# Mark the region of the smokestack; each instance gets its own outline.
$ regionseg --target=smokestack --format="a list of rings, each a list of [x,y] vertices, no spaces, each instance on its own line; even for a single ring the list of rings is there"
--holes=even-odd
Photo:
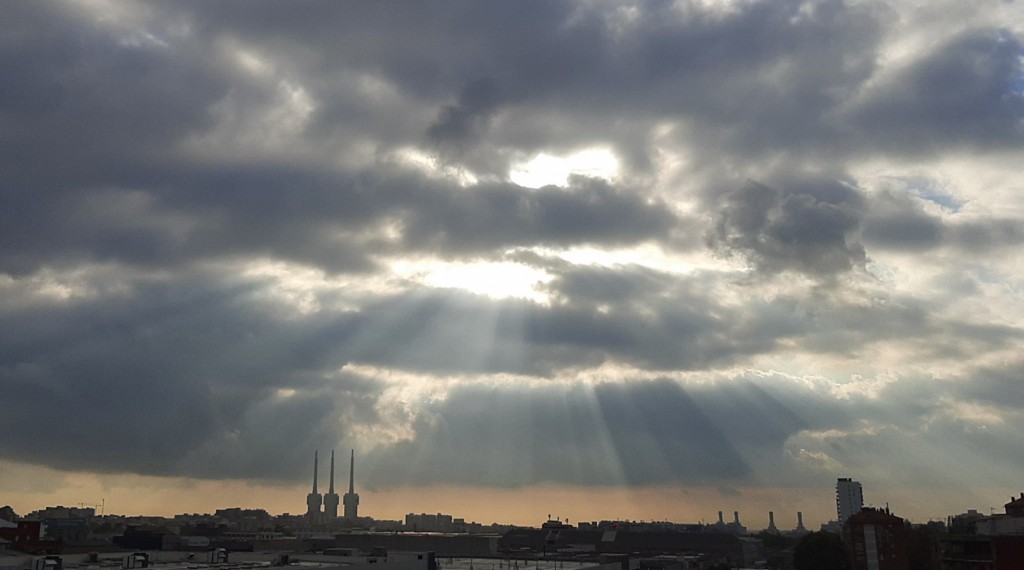
[[[740,524],[739,515],[738,511],[734,511],[734,522],[738,527]]]
[[[797,512],[798,522],[798,528],[803,528],[803,525],[802,512]]]
[[[718,511],[718,524],[723,525],[724,525],[723,511]]]
[[[317,479],[318,463],[318,450],[315,450],[314,463],[313,483],[312,488],[312,493],[317,495],[318,491]]]
[[[335,454],[332,448],[331,458],[330,473],[330,483],[329,494],[335,494],[335,487],[334,483],[335,475]]]
[[[352,448],[350,458],[350,477],[349,494],[354,494],[354,450]]]
[[[769,522],[770,526],[774,526],[775,524],[774,519],[774,515],[773,511],[769,511]]]

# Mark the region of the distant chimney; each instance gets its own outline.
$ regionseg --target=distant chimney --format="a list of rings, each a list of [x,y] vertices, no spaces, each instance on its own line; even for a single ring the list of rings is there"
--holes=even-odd
[[[723,511],[718,511],[718,524],[720,524],[724,525]]]
[[[740,525],[739,515],[738,511],[734,511],[734,522],[736,525]]]
[[[798,522],[798,528],[803,528],[803,523],[802,512],[797,512]]]

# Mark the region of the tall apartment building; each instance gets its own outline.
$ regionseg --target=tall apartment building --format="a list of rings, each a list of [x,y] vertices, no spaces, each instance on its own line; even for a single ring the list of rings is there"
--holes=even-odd
[[[860,483],[849,478],[838,478],[836,487],[837,520],[842,526],[853,515],[858,513],[863,508],[864,504],[862,488]]]

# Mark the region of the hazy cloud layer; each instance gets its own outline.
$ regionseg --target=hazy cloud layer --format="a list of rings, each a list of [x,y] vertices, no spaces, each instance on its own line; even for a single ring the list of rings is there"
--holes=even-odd
[[[821,2],[533,3],[216,3],[10,2],[0,27],[0,379],[5,394],[0,459],[71,469],[217,478],[305,481],[312,449],[355,445],[375,486],[457,483],[510,487],[547,483],[597,485],[827,486],[836,475],[864,474],[901,487],[929,469],[922,485],[958,489],[967,473],[1001,483],[1023,466],[1012,445],[1023,421],[1017,400],[1024,303],[1020,300],[1024,209],[1017,161],[1024,148],[1023,12],[1012,4]]]

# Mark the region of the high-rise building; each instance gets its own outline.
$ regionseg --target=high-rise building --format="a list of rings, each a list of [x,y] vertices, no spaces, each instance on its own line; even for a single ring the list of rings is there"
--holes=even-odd
[[[319,520],[321,514],[322,496],[318,492],[317,482],[318,460],[318,451],[315,450],[312,491],[307,496],[307,516],[311,521],[315,522]]]
[[[339,496],[335,491],[335,456],[333,449],[331,454],[330,481],[329,492],[323,496],[324,512],[324,516],[328,521],[332,521],[338,517]]]
[[[343,496],[344,512],[344,519],[348,521],[355,521],[358,517],[359,495],[354,492],[354,448],[351,452],[350,463],[350,472],[349,491]]]
[[[853,515],[857,513],[862,509],[864,504],[861,484],[849,478],[838,478],[836,486],[837,519],[840,525],[844,524]]]

